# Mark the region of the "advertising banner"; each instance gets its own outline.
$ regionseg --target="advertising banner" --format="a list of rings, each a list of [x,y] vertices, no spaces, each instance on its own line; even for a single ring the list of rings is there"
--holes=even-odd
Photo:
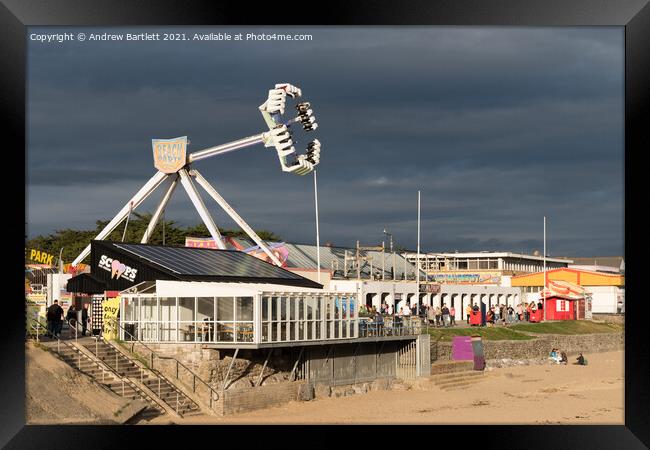
[[[286,262],[288,257],[289,251],[284,242],[278,243],[271,243],[267,244],[270,250],[282,264],[281,267],[285,267],[287,266]],[[258,246],[254,246],[241,250],[250,255],[267,262],[274,264],[270,257]]]
[[[226,237],[226,242],[236,249],[256,257],[262,260],[273,264],[273,262],[267,254],[258,246],[254,246],[246,248],[230,237]],[[287,261],[289,254],[289,250],[284,242],[265,242],[271,251],[282,264],[281,267],[287,267]]]
[[[89,273],[90,271],[89,266],[85,264],[81,263],[80,263],[75,266],[69,263],[65,264],[64,265],[63,269],[64,273],[66,273],[75,275],[81,273]]]
[[[460,284],[499,284],[501,280],[501,274],[498,272],[487,272],[465,273],[456,272],[454,273],[429,273],[427,276],[427,280],[435,283]]]
[[[185,237],[185,247],[204,248],[209,248],[216,249],[218,248],[214,239],[210,238],[205,238]]]
[[[115,321],[117,320],[119,311],[120,297],[116,297],[114,298],[110,298],[102,302],[102,313],[103,335],[104,339],[109,340],[113,340],[118,337],[117,328],[115,325]]]

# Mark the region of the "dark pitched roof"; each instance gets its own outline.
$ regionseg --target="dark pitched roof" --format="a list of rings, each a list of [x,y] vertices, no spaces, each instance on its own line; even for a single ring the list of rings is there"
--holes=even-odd
[[[242,252],[231,250],[223,250],[177,246],[167,246],[101,241],[92,241],[94,246],[103,248],[111,252],[123,255],[166,275],[166,279],[189,281],[205,281],[259,283],[265,283],[314,288],[323,288],[320,284],[289,271]]]

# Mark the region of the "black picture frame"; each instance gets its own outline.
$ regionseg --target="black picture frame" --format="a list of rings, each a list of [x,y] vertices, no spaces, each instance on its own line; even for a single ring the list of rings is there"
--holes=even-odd
[[[414,427],[405,431],[389,428],[355,429],[344,438],[354,437],[367,445],[400,446],[411,437],[437,446],[443,436],[483,447],[532,448],[604,448],[645,448],[650,445],[650,397],[645,385],[649,372],[648,346],[644,342],[644,310],[640,284],[642,234],[640,213],[634,211],[635,203],[645,200],[640,184],[644,167],[641,158],[646,137],[650,72],[650,10],[647,0],[621,1],[555,0],[460,0],[395,2],[386,0],[361,2],[331,1],[325,5],[269,2],[259,4],[232,2],[159,0],[122,1],[96,0],[2,0],[0,7],[0,53],[3,57],[0,91],[4,136],[11,136],[14,145],[4,150],[16,158],[11,166],[25,168],[25,158],[21,158],[19,148],[26,148],[25,121],[26,27],[41,25],[97,26],[126,25],[235,25],[478,25],[501,26],[624,26],[625,30],[625,255],[627,262],[627,305],[625,331],[625,426],[522,426]],[[265,445],[289,447],[312,444],[297,441],[291,430],[280,433],[260,425],[250,432],[234,427],[157,427],[25,426],[24,349],[24,306],[20,300],[23,281],[12,275],[11,291],[5,298],[5,322],[0,332],[3,354],[0,388],[2,403],[0,442],[6,449],[46,448],[53,445],[65,448],[127,448],[167,441],[181,432],[188,441],[176,445],[223,445],[234,436],[246,447]],[[342,436],[323,427],[299,427],[318,444],[341,442]],[[9,191],[5,196],[16,201],[16,205],[6,217],[19,222],[27,199]],[[19,244],[10,245],[9,266],[19,272]],[[22,225],[10,224],[6,231],[13,233]]]

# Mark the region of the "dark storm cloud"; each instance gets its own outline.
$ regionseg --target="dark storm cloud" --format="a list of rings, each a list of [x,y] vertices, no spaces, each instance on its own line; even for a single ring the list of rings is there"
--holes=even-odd
[[[28,178],[30,236],[58,228],[90,226],[98,218],[109,219],[152,174],[150,138],[189,135],[192,151],[263,131],[257,107],[275,82],[289,81],[301,86],[316,110],[323,150],[319,173],[321,238],[339,245],[379,241],[386,225],[400,244],[415,249],[417,190],[422,189],[422,248],[429,250],[499,250],[528,251],[541,248],[541,216],[549,218],[549,251],[553,254],[621,254],[623,250],[623,32],[616,28],[547,29],[422,27],[418,28],[282,28],[291,33],[312,33],[312,42],[182,42],[30,44],[28,100],[29,133]],[[254,227],[271,229],[291,241],[314,242],[313,179],[282,174],[274,151],[260,146],[198,163],[197,167]],[[168,214],[184,224],[200,220],[181,189]],[[254,28],[175,29],[174,31],[246,33]],[[217,208],[212,208],[218,224],[233,225]],[[156,29],[121,29],[108,32],[154,32]],[[157,199],[142,206],[151,211]],[[281,30],[257,27],[255,32]],[[74,201],[74,213],[64,207]],[[29,32],[52,31],[40,27]]]

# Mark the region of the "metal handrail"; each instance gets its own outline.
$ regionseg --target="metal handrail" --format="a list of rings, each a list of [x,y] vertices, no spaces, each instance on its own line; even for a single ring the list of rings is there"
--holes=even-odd
[[[137,385],[127,378],[120,375],[117,371],[112,369],[110,365],[106,365],[99,361],[91,359],[87,355],[83,355],[85,359],[93,364],[102,370],[102,385],[105,381],[106,372],[112,373],[116,379],[122,383],[122,393],[124,396],[125,390],[125,383],[129,385],[132,389],[150,401],[156,404],[160,411],[164,411],[164,407],[158,404],[158,402],[137,386]],[[71,344],[63,340],[64,345],[70,348],[78,354],[78,365],[77,369],[81,371],[81,361],[82,351]],[[30,320],[36,323],[36,327],[30,325],[37,330],[40,327],[44,327],[42,323],[37,319],[31,318]],[[53,335],[51,335],[57,339],[57,353],[60,353],[60,347],[61,339]],[[93,338],[98,342],[98,337],[94,336],[90,336]],[[37,343],[38,339],[38,333],[37,336]]]
[[[75,341],[79,340],[78,339],[78,329],[76,323],[74,327],[68,319],[64,318],[64,323],[65,321],[68,325],[69,329],[74,329],[75,333]],[[74,321],[77,322],[76,320]]]
[[[151,366],[151,370],[154,370],[154,357],[163,360],[173,360],[176,364],[175,378],[180,381],[179,372],[179,366],[183,368],[192,375],[192,392],[196,394],[197,393],[196,386],[197,381],[208,389],[210,393],[210,398],[209,405],[210,409],[213,409],[213,401],[219,401],[219,392],[213,388],[205,381],[197,375],[187,366],[175,358],[168,356],[162,356],[157,354],[148,346],[125,329],[116,319],[112,318],[108,321],[111,322],[125,334],[131,338],[131,352],[135,354],[133,342],[137,342],[150,352],[149,358]]]
[[[65,341],[63,341],[64,345],[76,352],[78,357],[77,364],[77,369],[81,371],[81,360],[82,352],[77,348]],[[105,376],[106,368],[96,361],[92,360],[85,355],[83,355],[85,358],[102,370],[102,382],[106,381],[105,380]],[[39,328],[44,326],[38,319],[33,318],[29,319],[37,325],[30,324],[30,326],[36,330],[37,334],[36,341],[39,342],[38,333]],[[50,333],[53,337],[57,339],[57,352],[60,356],[60,349],[61,339],[54,335]]]

